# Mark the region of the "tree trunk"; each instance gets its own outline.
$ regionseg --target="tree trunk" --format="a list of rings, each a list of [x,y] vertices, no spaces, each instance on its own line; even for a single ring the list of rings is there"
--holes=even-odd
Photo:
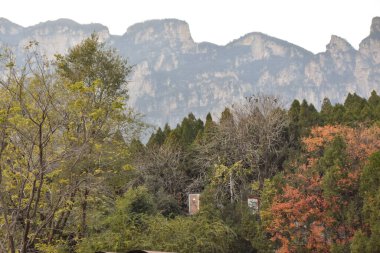
[[[87,222],[86,224],[87,216],[87,200],[89,193],[89,191],[87,187],[86,187],[84,191],[84,198],[81,205],[82,209],[81,230],[80,228],[79,238],[83,238],[85,235],[87,228]]]
[[[7,233],[9,248],[9,249],[11,253],[15,253],[16,252],[15,247],[13,235],[12,235],[10,226],[8,222],[8,209],[6,204],[4,200],[1,191],[0,193],[0,197],[1,203],[3,207],[3,214],[5,222]]]
[[[230,184],[230,197],[231,205],[234,201],[234,189],[233,191],[234,187],[234,182],[231,174],[229,180],[230,181],[229,186]]]

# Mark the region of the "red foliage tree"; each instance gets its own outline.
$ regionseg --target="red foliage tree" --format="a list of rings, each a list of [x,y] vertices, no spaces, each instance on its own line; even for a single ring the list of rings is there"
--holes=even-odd
[[[306,249],[318,252],[330,252],[332,245],[348,245],[356,230],[360,228],[360,222],[358,216],[354,211],[358,202],[358,193],[360,173],[366,159],[373,153],[380,150],[380,127],[363,128],[354,128],[339,126],[314,127],[309,137],[303,139],[305,151],[304,156],[306,162],[295,167],[285,176],[287,180],[285,185],[274,198],[270,209],[274,218],[266,229],[272,235],[271,239],[278,244],[278,252],[294,252],[300,249]],[[339,137],[341,141],[333,142]]]

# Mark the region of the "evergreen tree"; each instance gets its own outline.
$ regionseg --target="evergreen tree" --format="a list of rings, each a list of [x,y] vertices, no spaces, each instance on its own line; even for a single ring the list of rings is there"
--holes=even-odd
[[[208,142],[212,140],[211,139],[216,133],[216,128],[217,126],[215,122],[214,122],[210,113],[208,113],[206,117],[205,125],[204,127],[204,131],[203,131],[201,136],[200,137],[204,142]]]
[[[364,121],[364,119],[369,115],[362,115],[361,113],[363,109],[367,104],[367,101],[363,98],[362,98],[355,93],[353,94],[349,93],[346,98],[345,102],[344,103],[345,110],[344,119],[345,123],[350,125],[354,125],[356,121]]]
[[[318,111],[316,110],[313,104],[308,104],[306,100],[304,99],[300,105],[299,122],[300,136],[306,136],[309,132],[311,127],[320,124],[319,115]]]
[[[224,111],[221,113],[220,124],[230,123],[233,122],[233,117],[231,112],[229,108],[227,106]]]
[[[337,104],[333,107],[333,111],[331,115],[330,114],[331,121],[337,124],[343,124],[344,122],[345,108],[342,104]]]
[[[171,129],[168,123],[166,123],[164,127],[163,133],[164,135],[165,140],[169,135],[171,131]]]
[[[324,98],[323,101],[321,108],[320,117],[321,115],[321,120],[323,123],[324,124],[332,124],[337,123],[332,119],[333,113],[333,107],[329,99],[328,98]]]
[[[160,127],[159,127],[156,132],[157,133],[152,133],[152,134],[147,144],[147,147],[160,146],[164,143],[166,138],[165,134]]]
[[[372,119],[376,121],[380,121],[380,96],[378,95],[377,95],[376,91],[373,90],[371,93],[371,95],[368,100],[368,102],[370,109],[372,113]]]
[[[198,121],[192,113],[191,113],[188,115],[189,116],[184,118],[180,126],[179,131],[181,134],[180,140],[182,147],[186,147],[193,143],[193,142],[197,136],[200,131],[203,131],[204,126],[202,121],[199,118]]]
[[[212,128],[215,124],[213,121],[212,117],[210,113],[208,113],[206,117],[205,125],[205,129],[209,128],[208,129]]]
[[[360,181],[360,193],[363,199],[363,210],[362,212],[364,220],[364,230],[357,231],[354,242],[352,248],[355,249],[354,252],[360,252],[360,247],[362,247],[362,252],[380,252],[380,240],[379,242],[380,234],[380,152],[375,152],[369,159],[369,163],[364,167]]]
[[[290,108],[288,112],[289,124],[288,136],[291,147],[298,149],[300,144],[299,139],[300,141],[300,130],[301,132],[299,119],[300,115],[300,104],[298,100],[294,100],[292,103]]]

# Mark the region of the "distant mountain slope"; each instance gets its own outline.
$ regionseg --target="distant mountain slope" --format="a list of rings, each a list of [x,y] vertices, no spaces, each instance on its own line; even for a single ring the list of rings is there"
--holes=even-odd
[[[131,26],[123,36],[110,35],[107,27],[100,24],[81,25],[71,20],[63,19],[41,23],[37,25],[24,28],[5,19],[0,18],[0,43],[10,46],[20,53],[25,44],[31,40],[37,40],[51,58],[55,53],[65,53],[68,48],[78,43],[94,32],[98,32],[101,39],[114,47],[135,66],[129,86],[130,96],[129,103],[141,112],[146,114],[147,121],[159,125],[169,122],[175,124],[192,110],[197,116],[203,116],[210,111],[218,113],[227,105],[237,100],[255,93],[264,93],[278,95],[287,103],[296,98],[300,99],[304,98],[318,106],[326,95],[334,102],[341,101],[350,92],[356,92],[363,96],[368,96],[373,89],[380,90],[380,16],[372,19],[370,35],[361,42],[359,50],[355,50],[345,39],[332,35],[325,52],[314,54],[294,44],[260,33],[250,33],[224,46],[218,46],[207,42],[197,43],[193,41],[188,24],[183,21],[172,19],[148,21]]]

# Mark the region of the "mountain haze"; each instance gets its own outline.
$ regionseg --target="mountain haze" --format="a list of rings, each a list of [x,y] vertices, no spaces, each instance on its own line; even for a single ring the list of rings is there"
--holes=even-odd
[[[349,91],[367,97],[373,89],[380,91],[380,16],[372,19],[369,36],[363,39],[357,50],[344,39],[334,35],[326,46],[326,51],[316,54],[286,41],[256,32],[245,35],[224,46],[220,46],[207,42],[197,43],[192,39],[189,26],[186,22],[174,19],[154,20],[136,24],[128,28],[127,32],[121,36],[111,35],[107,27],[100,24],[91,24],[83,25],[67,19],[45,22],[29,27],[22,27],[0,17],[0,44],[10,46],[19,54],[27,43],[32,40],[37,40],[48,56],[52,58],[55,53],[66,53],[67,49],[80,42],[94,32],[98,33],[101,40],[118,50],[121,55],[128,58],[129,63],[135,66],[129,85],[130,104],[145,115],[148,122],[158,125],[168,122],[173,125],[190,112],[203,117],[210,111],[217,114],[227,105],[252,94],[262,93],[277,95],[287,104],[294,99],[306,99],[319,107],[324,97],[328,97],[334,102],[341,102]]]

